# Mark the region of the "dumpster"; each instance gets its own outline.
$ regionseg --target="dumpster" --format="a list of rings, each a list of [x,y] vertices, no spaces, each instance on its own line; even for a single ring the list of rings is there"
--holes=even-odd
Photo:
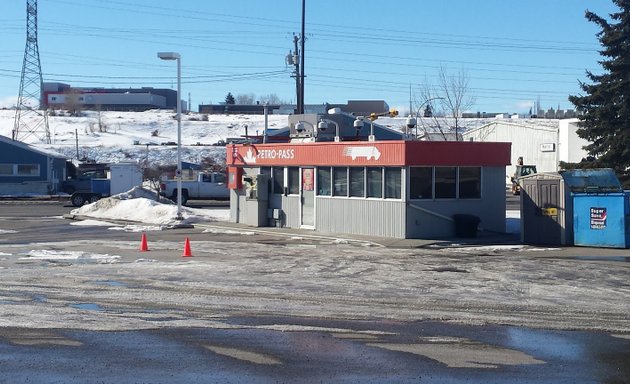
[[[454,214],[453,218],[455,225],[455,233],[456,237],[471,238],[476,237],[478,228],[478,224],[480,223],[480,218],[476,216],[467,214]]]
[[[618,247],[626,240],[613,239],[615,231],[621,231],[621,237],[626,236],[621,224],[612,224],[610,217],[612,209],[621,216],[626,216],[624,205],[624,193],[618,179],[612,169],[581,169],[561,171],[556,173],[542,173],[522,178],[521,209],[521,240],[525,243],[555,245],[580,245]],[[606,226],[596,225],[597,220],[606,222]],[[593,228],[590,228],[591,214],[593,218]]]
[[[629,220],[630,216],[629,202],[630,194],[626,193],[577,193],[573,195],[574,213],[574,245],[579,246],[585,246],[619,248],[628,248],[630,244]]]
[[[573,218],[570,194],[570,187],[564,180],[562,173],[539,173],[523,177],[518,181],[521,185],[520,201],[521,221],[521,242],[528,244],[563,245],[573,244]]]

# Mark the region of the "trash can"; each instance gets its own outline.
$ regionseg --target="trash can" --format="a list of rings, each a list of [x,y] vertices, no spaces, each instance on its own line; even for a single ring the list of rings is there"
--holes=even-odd
[[[454,214],[453,217],[455,225],[455,233],[456,237],[460,237],[469,238],[476,237],[478,228],[478,225],[481,221],[479,217],[473,215],[465,214]]]

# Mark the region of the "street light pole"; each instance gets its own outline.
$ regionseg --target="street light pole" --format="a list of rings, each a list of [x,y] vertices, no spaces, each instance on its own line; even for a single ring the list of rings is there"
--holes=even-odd
[[[426,100],[417,108],[416,117],[419,123],[419,112],[422,107],[430,102],[434,100],[442,100],[445,98],[443,97],[434,97]],[[418,137],[418,125],[420,124],[416,124],[415,129],[415,134],[416,140]]]
[[[179,53],[173,52],[158,52],[158,57],[163,60],[176,60],[177,64],[177,168],[176,172],[177,188],[177,211],[176,220],[183,221],[182,210],[182,173],[181,150],[181,57]]]

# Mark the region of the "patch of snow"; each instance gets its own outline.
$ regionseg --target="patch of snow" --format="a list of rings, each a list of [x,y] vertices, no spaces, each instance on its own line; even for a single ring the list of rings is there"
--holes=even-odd
[[[43,250],[33,250],[28,252],[26,257],[19,258],[22,260],[34,260],[57,261],[80,261],[85,262],[108,263],[113,263],[119,261],[120,256],[117,256],[105,254],[89,253],[81,251],[65,251]]]

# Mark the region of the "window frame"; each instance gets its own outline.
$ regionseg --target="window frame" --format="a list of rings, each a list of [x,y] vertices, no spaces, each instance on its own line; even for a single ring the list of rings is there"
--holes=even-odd
[[[287,183],[286,187],[287,191],[287,195],[299,195],[300,193],[301,178],[300,177],[300,167],[286,167]]]
[[[403,195],[402,190],[403,182],[402,178],[403,176],[402,167],[384,167],[384,199],[394,199],[401,200]],[[396,171],[398,177],[397,178],[398,188],[395,190],[396,194],[391,196],[390,191],[391,193],[392,189],[388,187],[389,176],[392,171]]]
[[[348,196],[355,198],[366,198],[366,180],[365,167],[348,167]],[[356,176],[356,180],[354,179]]]
[[[462,166],[458,167],[457,180],[457,193],[458,199],[467,200],[478,200],[482,198],[482,189],[483,171],[483,167],[479,166]],[[478,185],[477,183],[478,188],[474,196],[470,196],[462,197],[462,179],[461,177],[462,169],[478,169],[478,175],[473,175],[478,177]]]
[[[283,195],[285,192],[284,178],[285,174],[285,167],[272,167],[271,174],[272,172],[272,182],[273,186],[272,189],[272,193],[276,195]]]
[[[332,186],[331,191],[333,197],[343,197],[348,198],[348,188],[349,190],[348,181],[348,167],[332,167]],[[341,176],[342,173],[346,175],[343,178],[346,181],[341,185],[345,191],[337,193],[337,178],[338,172]],[[340,182],[343,179],[339,178]]]
[[[316,195],[319,196],[328,196],[328,197],[332,196],[332,167],[317,167],[316,184],[316,191],[317,191]],[[322,178],[320,171],[328,173],[327,177]],[[328,193],[322,193],[324,187],[328,187],[327,189]]]
[[[366,167],[365,175],[366,181],[366,189],[365,194],[367,198],[383,199],[384,193],[384,172],[383,167]],[[378,171],[379,178],[370,177],[373,171]],[[374,183],[370,181],[375,181],[378,180],[378,188],[375,186],[371,188],[370,186]],[[378,191],[378,197],[372,193],[374,191]]]
[[[416,166],[412,167],[409,167],[410,177],[410,189],[409,187],[410,195],[410,200],[430,200],[434,199],[435,193],[434,182],[435,184],[435,167],[431,166]],[[428,188],[417,187],[417,184],[418,183],[414,183],[414,171],[418,172],[421,170],[429,170],[429,183]],[[423,197],[417,197],[419,192],[423,190],[429,194],[427,196],[421,195]],[[420,191],[416,190],[416,188],[420,189]],[[426,176],[425,174],[420,176]]]

